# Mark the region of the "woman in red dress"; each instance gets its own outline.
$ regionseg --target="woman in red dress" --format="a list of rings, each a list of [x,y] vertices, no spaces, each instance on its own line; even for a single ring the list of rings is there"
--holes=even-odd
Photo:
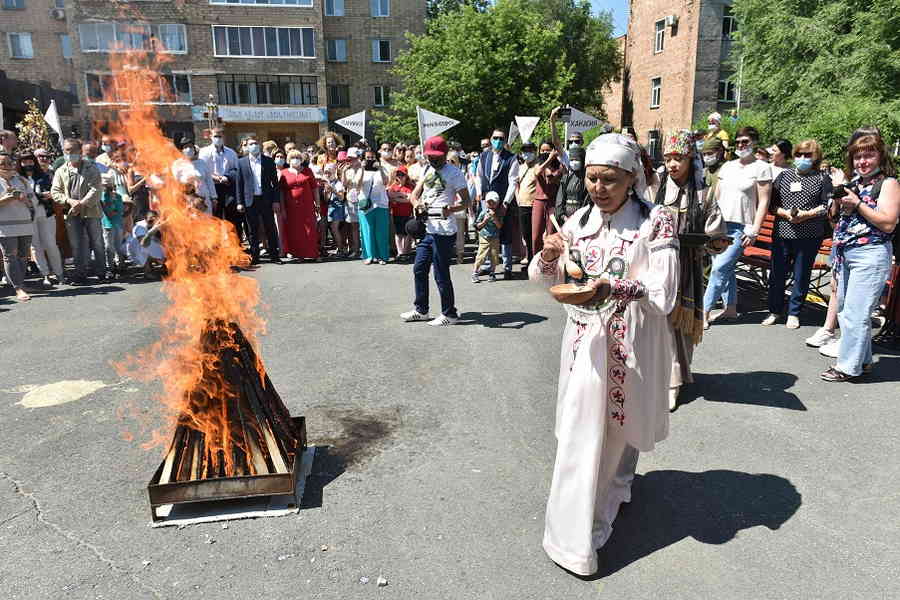
[[[316,200],[318,196],[318,185],[309,165],[308,157],[296,150],[292,150],[288,156],[290,166],[281,172],[280,182],[282,189],[285,224],[283,244],[285,251],[297,259],[312,259],[319,260],[319,244],[317,224],[317,216],[318,208]]]

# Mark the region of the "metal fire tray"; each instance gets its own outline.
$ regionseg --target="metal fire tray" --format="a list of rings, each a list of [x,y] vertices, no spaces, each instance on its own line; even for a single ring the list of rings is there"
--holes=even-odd
[[[163,518],[157,515],[157,508],[168,505],[215,501],[264,496],[293,495],[296,491],[295,469],[300,467],[300,458],[306,448],[306,435],[305,418],[301,416],[292,418],[299,443],[293,450],[287,452],[288,472],[247,476],[223,477],[158,484],[164,467],[164,461],[160,465],[147,487],[153,522],[157,522]]]

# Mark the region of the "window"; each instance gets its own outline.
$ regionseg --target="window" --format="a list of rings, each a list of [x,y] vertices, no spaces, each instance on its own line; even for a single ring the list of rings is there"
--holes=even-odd
[[[54,7],[57,8],[61,9],[65,9],[65,0],[54,0]]]
[[[288,5],[306,7],[313,7],[313,0],[209,0],[210,4],[232,4],[255,5]]]
[[[30,59],[34,57],[31,37],[31,33],[8,33],[9,54],[11,58],[26,59]]]
[[[24,0],[3,0],[2,8],[6,10],[25,10],[25,4]]]
[[[346,107],[350,106],[349,91],[349,85],[340,84],[342,85],[328,85],[328,107]]]
[[[650,108],[659,108],[661,99],[661,77],[651,79],[651,95]]]
[[[374,86],[374,106],[378,107],[382,107],[390,105],[390,87],[384,86]]]
[[[316,56],[314,28],[307,28],[222,26],[213,26],[214,55],[220,57],[230,56],[235,57],[293,57],[312,58]]]
[[[187,74],[161,74],[158,80],[158,94],[150,101],[161,103],[177,103],[188,104],[192,103],[190,79]],[[113,75],[106,73],[86,73],[86,82],[87,99],[89,103],[106,102],[126,102],[127,98],[120,96]]]
[[[370,0],[371,12],[371,17],[390,17],[390,0]]]
[[[59,38],[61,49],[62,57],[66,59],[72,59],[72,48],[71,39],[70,35],[66,34],[59,34]]]
[[[654,129],[648,131],[648,146],[647,150],[652,160],[659,161],[662,159],[661,149],[661,134],[660,130]]]
[[[737,23],[736,19],[733,15],[731,6],[725,6],[723,13],[722,37],[729,40],[732,39],[733,35],[737,30]]]
[[[383,62],[387,63],[391,62],[391,44],[390,40],[385,40],[377,39],[372,41],[372,62]]]
[[[216,77],[219,97],[219,103],[224,105],[247,104],[301,105],[313,105],[318,104],[317,88],[317,78],[300,76],[254,75],[220,75]]]
[[[327,60],[334,62],[347,62],[347,43],[346,39],[332,39],[327,41],[326,50],[327,48]]]
[[[344,0],[325,0],[325,16],[344,16]]]
[[[665,26],[665,20],[660,20],[655,22],[654,53],[661,53],[664,48]]]
[[[132,49],[152,50],[157,52],[183,54],[187,52],[187,46],[185,26],[181,24],[162,24],[112,23],[84,23],[79,25],[79,35],[82,52],[109,52]]]
[[[722,102],[735,102],[736,96],[736,87],[735,83],[728,80],[720,80],[718,83],[718,100]]]

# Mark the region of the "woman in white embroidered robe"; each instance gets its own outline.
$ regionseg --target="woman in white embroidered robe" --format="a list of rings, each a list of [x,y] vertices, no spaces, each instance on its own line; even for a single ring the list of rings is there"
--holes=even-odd
[[[543,251],[534,258],[529,269],[530,278],[550,286],[564,281],[565,276],[559,259],[566,239],[571,249],[578,250],[597,295],[581,306],[564,305],[569,317],[563,336],[555,428],[558,446],[546,516],[543,548],[556,563],[578,575],[590,575],[597,570],[597,550],[608,541],[621,502],[628,502],[639,451],[648,451],[668,435],[668,395],[674,345],[667,318],[675,304],[678,275],[678,241],[671,210],[643,202],[643,180],[638,146],[633,140],[614,133],[597,137],[587,150],[586,186],[592,202],[568,219],[561,232],[547,237]]]

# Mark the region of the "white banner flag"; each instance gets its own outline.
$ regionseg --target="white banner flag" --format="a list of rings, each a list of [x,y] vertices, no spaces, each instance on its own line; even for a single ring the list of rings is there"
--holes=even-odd
[[[515,121],[510,123],[508,138],[506,143],[510,145],[514,143],[517,138],[520,134],[520,132]]]
[[[515,118],[518,126],[519,134],[522,140],[523,144],[530,142],[533,133],[541,118],[539,117],[516,116]]]
[[[417,106],[418,123],[420,139],[422,145],[429,138],[440,134],[459,124],[459,121],[427,110]]]
[[[598,126],[601,124],[600,120],[575,108],[572,108],[570,120],[566,125],[566,131],[565,135],[567,139],[570,134],[577,133],[582,133]]]
[[[365,134],[367,122],[367,111],[364,110],[335,121],[335,124],[340,126],[364,138],[366,134]]]
[[[50,105],[44,115],[44,119],[47,123],[61,138],[63,137],[57,109],[55,102],[55,100],[51,100]]]

